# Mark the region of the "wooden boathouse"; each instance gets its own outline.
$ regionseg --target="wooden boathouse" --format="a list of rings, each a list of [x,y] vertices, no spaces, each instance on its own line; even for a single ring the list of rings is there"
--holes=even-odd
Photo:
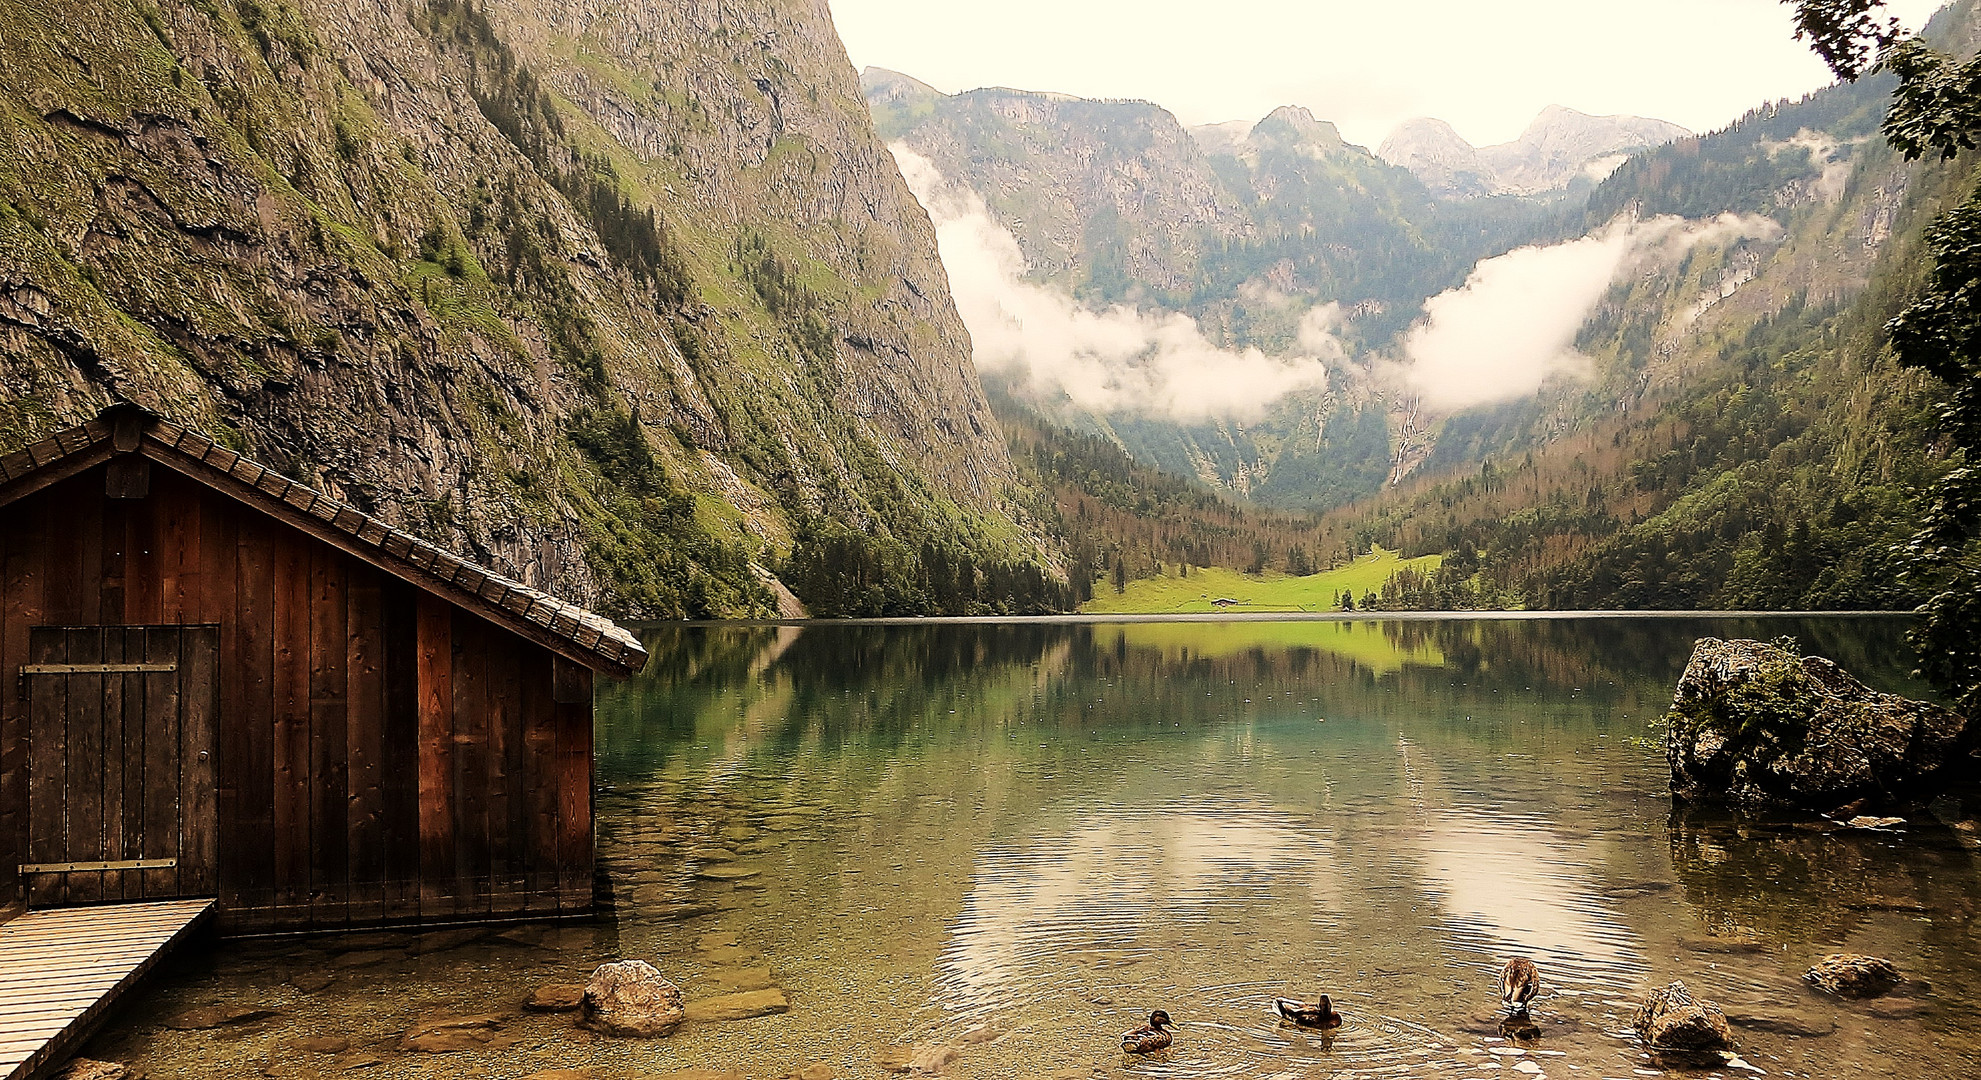
[[[593,905],[593,676],[637,673],[647,656],[631,633],[595,615],[465,561],[133,405],[124,405],[0,459],[0,854],[0,921],[22,909],[211,897],[217,929],[228,934],[565,915]]]

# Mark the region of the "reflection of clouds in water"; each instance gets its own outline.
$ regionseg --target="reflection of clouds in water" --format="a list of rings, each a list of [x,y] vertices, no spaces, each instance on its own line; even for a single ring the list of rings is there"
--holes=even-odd
[[[1639,973],[1648,970],[1641,940],[1594,890],[1596,871],[1577,855],[1578,846],[1536,820],[1454,808],[1433,813],[1416,846],[1428,884],[1440,894],[1461,943],[1527,953],[1546,963],[1551,960],[1573,972]]]
[[[938,965],[946,997],[960,1003],[1067,963],[1095,960],[1089,949],[1131,953],[1175,944],[1169,930],[1205,922],[1219,904],[1261,898],[1280,884],[1306,889],[1308,898],[1323,911],[1338,910],[1331,841],[1262,804],[1211,799],[1185,806],[1106,810],[1082,815],[1068,832],[1018,848],[990,849],[979,854],[973,882]]]
[[[1543,979],[1629,981],[1648,970],[1641,939],[1596,890],[1599,878],[1587,844],[1564,837],[1547,819],[1470,807],[1430,807],[1430,783],[1409,739],[1398,738],[1407,799],[1416,826],[1414,847],[1427,885],[1440,896],[1456,945],[1493,955],[1511,952],[1532,955],[1553,971]]]
[[[1456,946],[1488,954],[1494,964],[1506,953],[1526,953],[1543,965],[1543,988],[1550,981],[1596,981],[1605,985],[1632,983],[1651,969],[1644,957],[1644,943],[1597,890],[1601,879],[1590,843],[1567,839],[1547,818],[1469,807],[1435,807],[1436,772],[1406,737],[1398,736],[1397,747],[1414,834],[1414,850],[1426,884],[1441,899]]]

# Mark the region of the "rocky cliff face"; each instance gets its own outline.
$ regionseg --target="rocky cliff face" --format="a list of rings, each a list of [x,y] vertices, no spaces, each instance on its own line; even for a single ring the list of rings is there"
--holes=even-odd
[[[1240,211],[1222,191],[1208,161],[1175,117],[1157,106],[1137,101],[1096,101],[1063,95],[990,88],[946,96],[900,74],[870,68],[862,81],[883,138],[902,140],[937,166],[948,179],[964,183],[984,197],[996,219],[1018,238],[1034,277],[1076,289],[1088,286],[1097,262],[1111,278],[1166,293],[1189,289],[1207,246],[1236,236],[1242,227]]]
[[[1476,149],[1445,122],[1421,117],[1400,124],[1377,149],[1378,157],[1409,170],[1442,199],[1462,199],[1493,195],[1537,196],[1564,189],[1577,180],[1601,181],[1633,152],[1658,146],[1689,135],[1687,129],[1664,121],[1624,115],[1593,116],[1554,104],[1543,110],[1516,140]]]
[[[629,3],[437,0],[27,0],[0,13],[0,438],[13,445],[128,396],[504,571],[623,614],[668,616],[769,610],[763,568],[788,547],[795,523],[824,521],[1021,560],[1043,558],[1012,500],[1014,476],[970,363],[928,223],[872,129],[823,0],[639,0]]]

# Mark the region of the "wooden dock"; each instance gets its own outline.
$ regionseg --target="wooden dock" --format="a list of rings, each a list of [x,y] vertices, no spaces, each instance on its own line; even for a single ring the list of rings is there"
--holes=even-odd
[[[36,910],[0,925],[0,1080],[22,1080],[74,1050],[105,1011],[214,910],[213,899],[192,899]]]

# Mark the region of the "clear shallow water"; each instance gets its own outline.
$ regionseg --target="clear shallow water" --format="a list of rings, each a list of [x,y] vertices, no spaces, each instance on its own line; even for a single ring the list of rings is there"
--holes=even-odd
[[[1625,1030],[1644,989],[1678,977],[1736,1017],[1743,1060],[1772,1076],[1972,1075],[1981,1065],[1974,833],[1924,818],[1902,835],[1813,832],[1792,822],[1672,811],[1655,719],[1696,636],[1796,636],[1879,687],[1913,693],[1897,621],[1326,622],[669,629],[649,633],[650,671],[600,694],[598,811],[606,914],[591,924],[239,944],[181,967],[98,1039],[91,1053],[141,1062],[155,1075],[517,1076],[580,1065],[597,1077],[658,1075],[692,1067],[773,1079],[821,1063],[840,1076],[876,1076],[917,1048],[951,1077],[1260,1076],[1624,1077],[1659,1074]],[[695,998],[775,984],[794,1002],[786,1015],[695,1025],[653,1044],[593,1039],[561,1016],[521,1014],[519,1001],[540,982],[581,980],[596,962],[646,957]],[[1878,1003],[1835,1003],[1804,990],[1797,976],[1822,954],[1843,949],[1890,956],[1914,981]],[[1544,973],[1540,1040],[1513,1045],[1499,1036],[1492,982],[1512,952],[1534,955]],[[498,1013],[497,1042],[454,1054],[402,1053],[398,1036],[422,1018]],[[1349,1021],[1329,1038],[1278,1026],[1269,999],[1329,992]],[[1180,1020],[1175,1049],[1155,1059],[1124,1060],[1114,1043],[1156,1007]],[[163,1022],[187,1007],[272,1006],[279,1016],[209,1030],[171,1031]],[[328,1054],[297,1041],[312,1036],[351,1044]]]

